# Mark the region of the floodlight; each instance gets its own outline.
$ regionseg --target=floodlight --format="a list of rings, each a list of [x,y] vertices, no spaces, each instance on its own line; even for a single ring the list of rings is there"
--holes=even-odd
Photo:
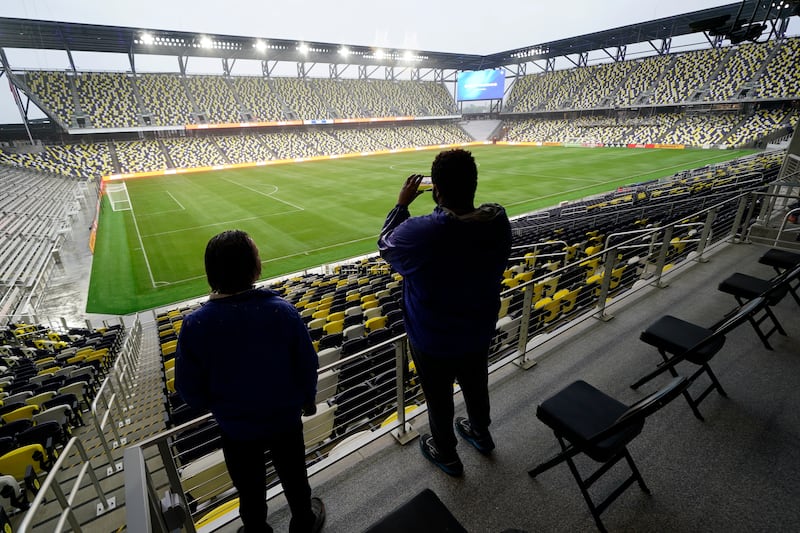
[[[141,41],[146,45],[151,45],[154,43],[154,39],[152,35],[147,32],[145,32],[141,34]]]
[[[414,60],[414,54],[410,51],[405,51],[403,55],[404,60],[409,62]]]
[[[297,48],[298,51],[302,54],[307,54],[309,50],[309,46],[304,43],[300,43]]]
[[[376,59],[382,60],[384,57],[384,52],[382,49],[378,49],[375,51],[375,55]]]
[[[263,41],[261,40],[257,40],[253,45],[254,48],[260,52],[264,52],[267,48],[267,44]]]
[[[348,48],[344,46],[342,46],[339,51],[340,55],[345,56],[345,57],[349,55],[350,52]]]
[[[213,44],[213,42],[210,38],[206,36],[202,36],[200,39],[200,43],[201,47],[206,48],[212,48]]]

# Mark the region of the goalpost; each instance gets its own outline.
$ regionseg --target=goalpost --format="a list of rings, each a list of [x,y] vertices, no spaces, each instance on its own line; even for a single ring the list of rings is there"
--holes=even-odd
[[[106,184],[105,189],[108,198],[113,211],[122,211],[131,210],[131,204],[127,188],[125,182],[112,183],[110,182]]]

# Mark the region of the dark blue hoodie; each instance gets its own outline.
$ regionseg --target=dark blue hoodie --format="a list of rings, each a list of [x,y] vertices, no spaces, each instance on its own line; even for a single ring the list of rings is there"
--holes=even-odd
[[[484,204],[471,212],[459,216],[439,205],[428,215],[411,218],[407,207],[397,206],[388,214],[378,244],[381,255],[403,278],[405,325],[410,340],[414,347],[433,356],[450,357],[487,351],[494,333],[499,307],[500,285],[510,252],[511,238],[510,225],[504,209],[498,204]]]
[[[238,440],[253,440],[294,428],[301,420],[301,407],[314,403],[316,392],[318,360],[306,328],[295,307],[270,290],[253,289],[226,297],[214,297],[184,319],[177,342],[175,389],[190,406],[210,409],[224,434]]]

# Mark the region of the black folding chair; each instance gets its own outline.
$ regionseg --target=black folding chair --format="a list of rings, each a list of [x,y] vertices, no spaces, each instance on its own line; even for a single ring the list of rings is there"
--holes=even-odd
[[[583,381],[576,381],[540,404],[535,416],[553,430],[562,450],[559,454],[530,470],[529,475],[534,477],[563,462],[567,463],[578,485],[599,530],[606,531],[600,517],[601,513],[635,481],[646,494],[650,493],[627,448],[628,444],[641,433],[646,418],[664,406],[686,390],[690,382],[684,377],[677,377],[662,389],[629,406],[611,397]],[[618,486],[600,503],[595,503],[588,490],[606,472],[624,458],[631,469],[631,475]],[[584,479],[572,458],[579,454],[584,454],[602,465]]]
[[[427,488],[413,498],[367,529],[364,533],[404,533],[412,531],[416,533],[467,533],[465,529],[431,489]]]
[[[778,275],[787,270],[790,270],[800,265],[800,254],[793,252],[773,248],[764,253],[759,259],[759,263],[773,267]],[[797,291],[800,289],[800,280],[797,280],[797,283],[790,283],[789,290],[796,302],[800,305],[800,296]]]
[[[720,321],[708,329],[666,314],[640,334],[641,340],[656,347],[663,360],[655,369],[632,384],[631,388],[636,389],[664,372],[668,372],[673,376],[678,376],[675,366],[684,361],[700,366],[688,379],[691,384],[703,373],[707,374],[712,383],[698,396],[694,399],[687,389],[683,393],[696,418],[704,420],[698,409],[699,404],[715,389],[725,398],[727,395],[708,363],[721,349],[725,342],[725,335],[767,306],[766,298],[758,297],[730,312]]]
[[[747,301],[759,296],[765,297],[767,303],[760,317],[753,314],[747,319],[766,348],[773,350],[767,339],[775,332],[785,336],[786,333],[771,308],[779,303],[792,290],[792,283],[800,277],[800,264],[793,268],[785,270],[773,278],[768,280],[741,273],[734,273],[719,284],[718,289],[723,292],[733,295],[737,302],[741,305]],[[761,325],[768,320],[772,322],[772,329],[762,330]]]

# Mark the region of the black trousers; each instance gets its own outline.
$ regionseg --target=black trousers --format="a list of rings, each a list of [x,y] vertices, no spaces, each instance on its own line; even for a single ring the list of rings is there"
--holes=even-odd
[[[297,427],[266,439],[248,441],[234,440],[222,434],[222,446],[227,468],[233,483],[239,492],[240,514],[246,533],[263,532],[272,532],[272,528],[267,524],[266,477],[267,472],[265,455],[267,451],[271,452],[272,461],[280,480],[291,512],[290,532],[304,533],[311,530],[314,522],[314,516],[311,507],[311,490],[308,482],[305,461],[305,449],[302,430],[302,424],[298,421]]]
[[[464,397],[468,418],[472,427],[479,432],[486,432],[491,422],[488,389],[488,350],[464,354],[458,357],[444,358],[420,351],[412,345],[411,349],[413,358],[426,400],[431,434],[440,453],[446,457],[454,457],[457,441],[453,425],[454,413],[453,386],[457,379]]]

